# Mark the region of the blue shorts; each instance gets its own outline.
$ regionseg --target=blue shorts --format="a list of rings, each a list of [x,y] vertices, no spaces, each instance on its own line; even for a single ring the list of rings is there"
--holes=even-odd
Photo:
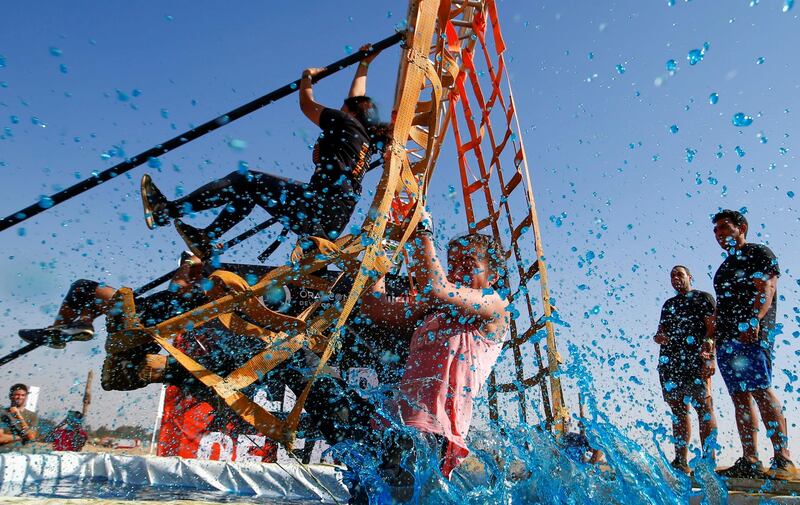
[[[760,343],[748,344],[742,343],[735,339],[731,338],[718,343],[717,354],[717,362],[728,391],[731,395],[744,392],[750,392],[764,390],[771,387],[772,369],[771,351]]]

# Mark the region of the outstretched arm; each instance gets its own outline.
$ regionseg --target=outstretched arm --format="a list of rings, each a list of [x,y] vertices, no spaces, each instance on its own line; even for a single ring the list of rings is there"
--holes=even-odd
[[[313,77],[322,72],[325,68],[310,68],[303,71],[301,78],[299,94],[299,102],[301,110],[313,123],[319,126],[321,114],[325,107],[315,101],[313,93]]]
[[[427,294],[434,302],[451,307],[466,317],[477,317],[485,323],[498,321],[505,317],[507,302],[494,292],[488,294],[481,290],[468,287],[450,282],[438,258],[431,233],[417,233],[414,238],[413,253],[414,263],[411,267],[422,292]]]
[[[359,51],[370,50],[370,54],[360,61],[357,67],[356,73],[352,81],[348,97],[362,96],[366,95],[366,86],[368,69],[369,65],[379,53],[373,50],[371,45],[368,44],[361,47]]]

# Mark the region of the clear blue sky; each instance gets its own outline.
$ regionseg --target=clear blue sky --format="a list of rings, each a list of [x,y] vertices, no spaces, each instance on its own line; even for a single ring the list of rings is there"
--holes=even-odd
[[[604,1],[500,1],[499,10],[508,48],[507,58],[526,141],[555,300],[570,328],[561,329],[562,355],[568,342],[579,346],[593,375],[598,399],[624,425],[665,419],[655,370],[657,347],[651,341],[662,302],[672,294],[667,270],[678,262],[692,268],[698,289],[712,290],[710,277],[723,259],[710,231],[709,216],[720,207],[748,209],[752,240],[768,243],[780,258],[779,319],[786,325],[777,347],[775,384],[787,409],[794,451],[800,453],[798,421],[796,309],[798,296],[797,207],[797,131],[800,33],[796,9],[782,13],[783,0],[720,2],[701,1]],[[282,4],[280,12],[267,2],[245,1],[232,4],[180,1],[127,4],[78,1],[66,3],[18,3],[6,10],[0,41],[0,173],[2,177],[0,214],[6,215],[121,159],[101,159],[110,150],[130,155],[298,77],[302,69],[338,59],[351,47],[386,37],[405,16],[405,2],[325,1]],[[137,285],[171,268],[182,247],[172,229],[147,230],[142,221],[137,181],[145,169],[138,170],[0,235],[0,309],[3,313],[0,353],[17,347],[16,329],[47,324],[70,282],[77,277],[99,278],[113,285]],[[243,159],[253,168],[307,180],[311,172],[309,148],[318,132],[299,112],[294,96],[166,156],[155,179],[171,196],[229,172]],[[0,371],[0,387],[21,380],[49,387],[42,398],[45,413],[78,406],[86,369],[100,370],[102,336],[93,342],[73,345],[65,351],[41,350]],[[149,423],[157,388],[131,394],[96,392],[93,423]],[[457,178],[452,149],[444,149],[430,196],[435,211],[456,231],[466,227],[446,189]],[[396,48],[381,56],[371,68],[369,89],[389,115],[399,54]],[[714,379],[723,446],[735,448],[731,407],[718,374]],[[347,71],[316,86],[318,99],[337,107],[352,75]],[[739,111],[754,117],[752,126],[737,129],[730,120]],[[702,61],[691,67],[686,53],[710,45]],[[258,248],[245,246],[232,257],[251,261]],[[674,58],[678,70],[671,76],[664,65]],[[244,150],[229,147],[232,139],[246,141]],[[708,102],[713,92],[720,96],[716,106]],[[697,153],[688,162],[687,149]]]

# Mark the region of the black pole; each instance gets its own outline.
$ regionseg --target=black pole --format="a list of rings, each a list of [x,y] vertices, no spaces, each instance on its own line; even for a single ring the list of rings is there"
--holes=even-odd
[[[0,358],[0,367],[12,361],[18,357],[28,353],[41,346],[43,344],[37,343],[29,343],[23,347],[4,356]]]
[[[293,93],[299,88],[300,78],[265,95],[162,143],[76,184],[54,194],[47,199],[47,204],[37,203],[11,214],[0,221],[0,232],[5,230],[69,199],[127,172],[149,160],[165,154],[202,136]],[[399,32],[372,45],[372,50],[358,51],[329,65],[312,80],[316,82],[362,60],[372,52],[380,51],[396,44],[404,39],[405,32]]]

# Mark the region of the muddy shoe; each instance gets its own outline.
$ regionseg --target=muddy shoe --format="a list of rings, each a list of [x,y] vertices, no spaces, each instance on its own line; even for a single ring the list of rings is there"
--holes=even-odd
[[[178,233],[187,245],[192,253],[202,260],[206,260],[210,258],[215,249],[213,242],[208,236],[205,231],[191,226],[176,218],[175,223],[175,227]]]
[[[57,349],[63,349],[68,341],[87,341],[92,339],[94,335],[94,329],[92,325],[85,323],[75,322],[63,325],[54,325],[49,327],[38,329],[23,329],[18,332],[21,339],[29,343],[35,343]]]
[[[169,224],[170,218],[168,210],[169,201],[155,185],[149,175],[145,173],[141,180],[141,195],[146,225],[151,229]]]
[[[139,370],[138,375],[141,380],[147,383],[159,383],[163,382],[167,364],[167,355],[147,354]]]
[[[752,479],[765,479],[767,476],[760,461],[753,462],[743,458],[738,458],[732,467],[716,471],[718,475],[725,478]]]
[[[782,456],[777,456],[772,459],[770,470],[766,471],[769,478],[780,480],[792,480],[800,477],[794,464],[792,461]]]

